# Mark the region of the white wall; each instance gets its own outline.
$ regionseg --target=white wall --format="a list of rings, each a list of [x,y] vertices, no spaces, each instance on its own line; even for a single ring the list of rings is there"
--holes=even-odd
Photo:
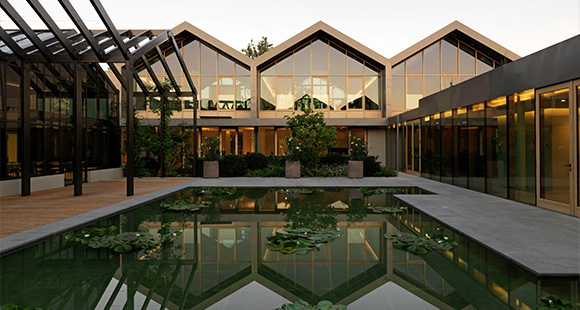
[[[65,187],[64,174],[54,174],[56,175],[51,175],[35,177],[31,178],[31,192],[32,192],[62,187]],[[3,197],[21,194],[21,179],[15,179],[13,180],[8,180],[0,181],[0,197]]]
[[[367,139],[369,150],[369,155],[378,156],[378,161],[380,161],[382,166],[385,166],[387,158],[386,155],[386,130],[383,128],[367,128]]]

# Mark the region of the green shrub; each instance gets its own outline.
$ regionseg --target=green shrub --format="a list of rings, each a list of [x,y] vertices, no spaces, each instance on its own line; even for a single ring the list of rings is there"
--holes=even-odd
[[[329,153],[320,157],[320,164],[323,165],[343,165],[347,164],[348,160],[348,158],[346,155],[337,153]]]
[[[246,162],[242,156],[234,155],[226,155],[219,159],[219,175],[222,177],[239,177],[243,176],[247,173],[248,169],[246,163]]]
[[[396,171],[394,169],[385,167],[381,167],[381,170],[375,173],[374,176],[381,177],[395,177],[398,175]]]
[[[348,175],[348,166],[344,164],[337,164],[333,165],[322,165],[316,169],[315,177],[347,177]]]
[[[256,170],[263,169],[268,167],[268,158],[264,155],[260,153],[248,153],[243,157],[249,170]]]
[[[285,167],[277,166],[269,166],[269,167],[262,169],[249,171],[245,176],[248,177],[284,177],[285,175]]]
[[[366,156],[364,160],[364,173],[363,171],[364,176],[374,176],[375,174],[376,173],[381,171],[381,167],[380,162],[377,161],[378,156]]]
[[[267,155],[268,167],[275,167],[273,166],[281,167],[285,167],[285,163],[288,158],[287,156],[283,156],[269,155],[268,157]]]

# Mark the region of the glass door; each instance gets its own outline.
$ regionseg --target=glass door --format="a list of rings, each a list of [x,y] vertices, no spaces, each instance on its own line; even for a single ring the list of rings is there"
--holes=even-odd
[[[420,174],[420,125],[418,120],[413,122],[408,123],[406,127],[407,129],[407,135],[406,137],[407,141],[406,145],[407,149],[407,155],[406,159],[407,169],[407,173],[419,176]]]
[[[580,79],[574,82],[575,93],[573,94],[575,98],[574,102],[576,103],[574,117],[575,115],[574,123],[572,128],[576,128],[575,132],[576,136],[575,140],[576,144],[574,148],[574,163],[576,163],[576,169],[572,169],[575,173],[575,177],[573,177],[575,192],[574,196],[575,202],[573,210],[573,215],[580,217]]]
[[[576,132],[573,131],[575,119],[575,104],[573,100],[572,85],[565,84],[538,90],[536,98],[539,119],[537,127],[537,135],[539,142],[537,167],[538,171],[537,187],[538,205],[542,207],[569,214],[573,214],[572,206],[575,200],[574,193],[575,192],[573,174],[574,165],[572,161],[575,157],[574,150]]]

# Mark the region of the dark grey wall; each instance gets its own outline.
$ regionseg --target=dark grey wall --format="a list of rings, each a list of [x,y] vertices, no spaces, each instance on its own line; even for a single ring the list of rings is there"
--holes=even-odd
[[[432,114],[489,100],[527,90],[556,84],[580,78],[580,35],[572,38],[483,74],[420,100],[419,108],[400,114],[400,121],[408,121]],[[388,118],[388,125],[397,123],[397,117]]]

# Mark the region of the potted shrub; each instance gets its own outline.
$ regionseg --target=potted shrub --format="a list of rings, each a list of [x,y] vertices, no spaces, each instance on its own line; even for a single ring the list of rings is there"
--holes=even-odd
[[[349,142],[348,140],[349,150],[349,154],[350,158],[348,162],[348,174],[349,178],[362,178],[364,174],[364,164],[363,159],[367,156],[368,152],[368,147],[366,142],[362,138],[355,136],[349,136]]]
[[[324,118],[324,114],[320,112],[314,113],[311,109],[307,109],[300,113],[295,113],[285,116],[287,122],[285,128],[290,129],[290,136],[284,138],[288,147],[289,160],[286,163],[286,178],[299,178],[300,174],[296,175],[296,171],[300,172],[301,166],[304,166],[306,174],[318,167],[319,159],[319,155],[327,151],[331,147],[336,144],[336,128],[332,127],[327,127]]]
[[[205,137],[201,145],[201,151],[204,158],[203,173],[203,178],[219,178],[219,163],[218,161],[219,157],[220,141],[218,137]]]

